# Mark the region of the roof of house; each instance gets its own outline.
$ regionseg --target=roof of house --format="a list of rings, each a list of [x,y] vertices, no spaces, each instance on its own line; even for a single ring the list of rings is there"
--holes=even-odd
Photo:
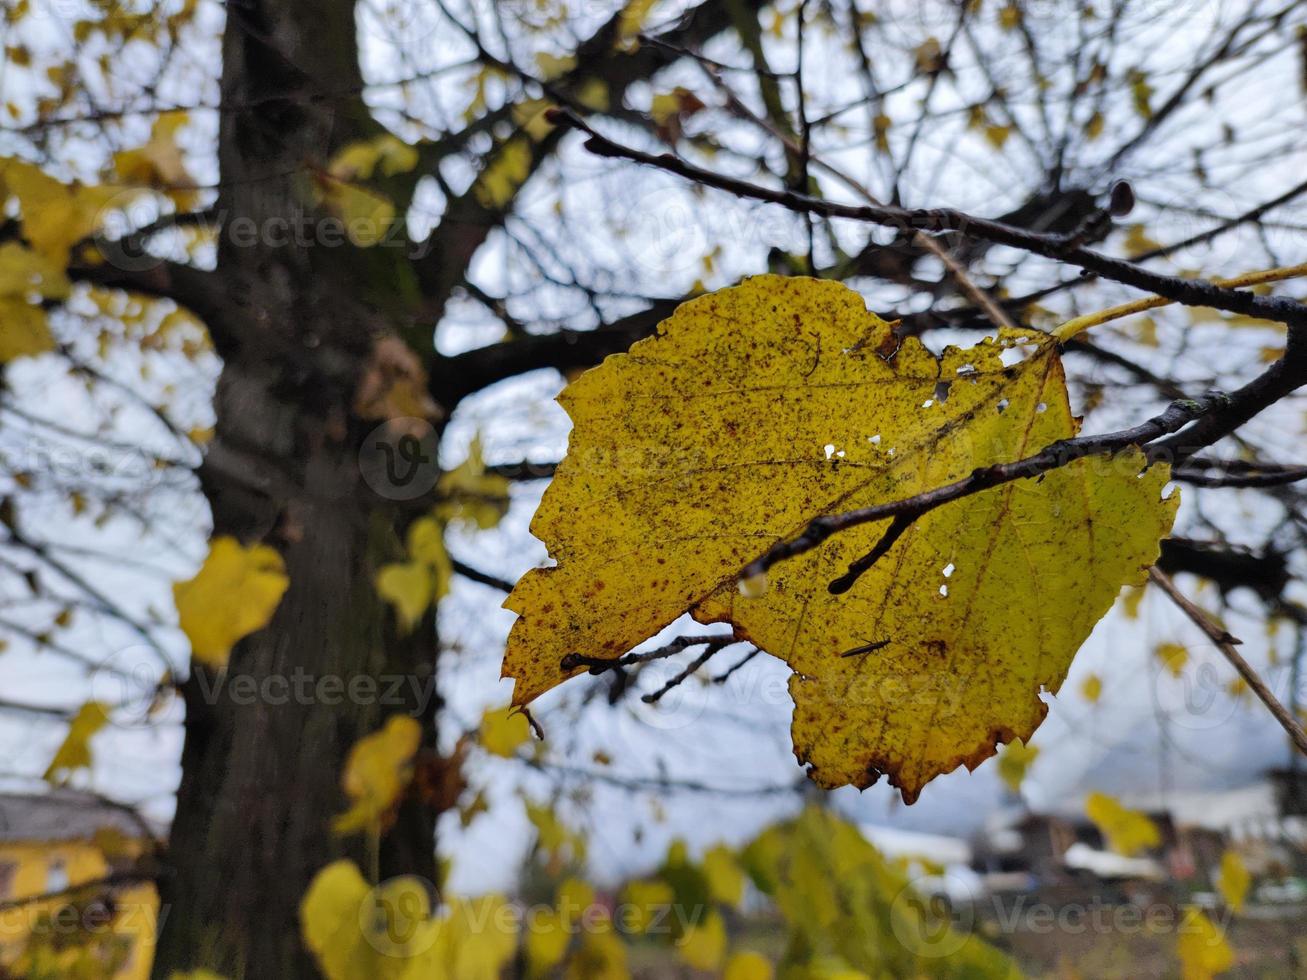
[[[146,826],[127,808],[115,805],[90,794],[65,790],[53,790],[45,793],[0,793],[0,843],[13,842],[90,840],[99,830],[112,829],[133,838],[147,836]]]

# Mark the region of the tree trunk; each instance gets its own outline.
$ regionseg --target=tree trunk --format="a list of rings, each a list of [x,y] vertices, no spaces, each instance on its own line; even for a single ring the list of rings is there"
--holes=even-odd
[[[226,288],[225,310],[209,328],[224,363],[216,397],[217,425],[201,481],[213,511],[214,534],[271,544],[284,555],[291,583],[271,624],[239,644],[222,676],[196,665],[184,688],[187,714],[182,778],[161,895],[166,912],[153,975],[206,967],[224,976],[283,979],[318,976],[299,938],[298,907],[314,873],[338,857],[352,857],[367,874],[371,864],[361,837],[336,838],[330,818],[348,808],[339,781],[349,747],[399,712],[423,719],[427,752],[434,749],[436,634],[432,613],[403,636],[373,586],[377,567],[398,557],[411,508],[376,494],[361,477],[358,452],[377,421],[357,420],[350,409],[377,337],[403,329],[384,294],[403,256],[320,238],[321,216],[313,181],[341,145],[375,133],[361,98],[351,0],[244,0],[227,5],[221,112],[218,272]],[[381,878],[407,872],[435,881],[434,812],[410,798],[380,848]]]

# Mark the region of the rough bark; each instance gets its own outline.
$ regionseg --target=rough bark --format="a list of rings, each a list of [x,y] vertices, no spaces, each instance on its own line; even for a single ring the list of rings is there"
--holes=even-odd
[[[228,5],[222,91],[225,106],[220,129],[220,238],[217,275],[225,295],[208,319],[224,365],[216,394],[217,429],[202,483],[213,512],[214,533],[270,544],[282,551],[291,584],[270,626],[239,644],[223,677],[198,667],[184,688],[187,713],[182,779],[161,892],[167,910],[153,974],[206,967],[226,976],[291,978],[317,976],[299,937],[298,906],[314,873],[337,857],[351,856],[366,870],[372,863],[361,838],[337,838],[330,830],[331,817],[348,807],[338,784],[346,754],[355,741],[401,711],[425,718],[429,749],[434,744],[436,635],[432,615],[402,636],[372,583],[378,566],[397,557],[410,510],[376,495],[360,476],[359,448],[375,423],[353,417],[352,399],[376,336],[395,330],[385,299],[377,299],[380,265],[402,257],[316,239],[320,216],[310,177],[343,144],[372,132],[360,99],[353,6],[349,0],[249,0]],[[380,877],[408,872],[435,881],[434,813],[409,799],[380,849]]]

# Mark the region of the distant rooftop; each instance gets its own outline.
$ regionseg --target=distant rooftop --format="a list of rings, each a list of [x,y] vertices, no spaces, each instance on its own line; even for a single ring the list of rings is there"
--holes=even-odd
[[[90,794],[64,790],[55,790],[41,794],[0,793],[0,843],[27,841],[61,841],[90,840],[99,830],[112,829],[132,838],[142,838],[147,830],[128,810],[108,803]]]

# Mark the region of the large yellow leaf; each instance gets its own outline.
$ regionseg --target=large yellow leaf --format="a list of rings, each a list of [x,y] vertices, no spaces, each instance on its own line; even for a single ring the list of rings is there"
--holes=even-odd
[[[889,324],[867,312],[859,295],[837,283],[764,275],[685,304],[651,337],[578,378],[559,398],[574,423],[569,450],[531,525],[558,565],[526,574],[505,604],[518,614],[505,655],[504,674],[516,679],[514,702],[523,705],[575,673],[561,666],[567,653],[615,658],[689,611],[702,622],[730,621],[743,637],[790,664],[795,752],[821,786],[869,785],[885,773],[910,802],[933,776],[992,756],[997,743],[1029,737],[1047,714],[1040,692],[1056,692],[1078,647],[1126,582],[1141,582],[1172,522],[1178,499],[1160,497],[1169,473],[1132,450],[1109,460],[1085,458],[1035,480],[1013,482],[941,507],[922,518],[843,596],[826,587],[878,541],[886,524],[857,527],[772,570],[770,582],[737,589],[739,571],[773,543],[796,534],[819,515],[892,501],[966,477],[978,466],[1025,457],[1077,432],[1056,347],[1044,334],[1014,335],[934,356],[912,337],[899,344]],[[884,645],[863,655],[843,655],[872,644]]]
[[[413,761],[421,740],[421,725],[410,716],[396,715],[390,718],[382,729],[362,738],[352,747],[345,764],[342,786],[352,802],[351,808],[333,821],[333,828],[338,835],[364,831],[379,832],[389,813],[413,777]]]
[[[271,619],[289,583],[280,554],[269,546],[258,544],[246,548],[233,538],[222,535],[211,542],[209,555],[194,579],[174,585],[174,597],[181,627],[191,642],[193,657],[213,667],[225,667],[233,645],[242,638],[263,628]]]

